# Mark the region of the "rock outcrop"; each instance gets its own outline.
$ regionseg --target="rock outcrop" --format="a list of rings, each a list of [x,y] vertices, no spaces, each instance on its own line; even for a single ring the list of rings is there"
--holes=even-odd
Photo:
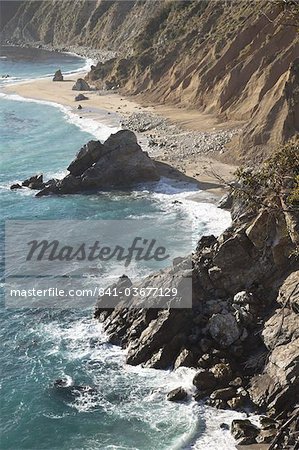
[[[270,220],[269,212],[249,210],[235,201],[234,210],[238,212],[232,225],[218,239],[213,236],[205,236],[199,242],[192,258],[192,288],[193,308],[173,308],[175,301],[167,309],[145,308],[142,297],[134,297],[134,304],[122,301],[114,308],[105,303],[102,297],[95,308],[95,317],[102,321],[104,329],[111,341],[127,349],[127,363],[163,369],[189,366],[197,369],[193,382],[196,389],[195,400],[203,400],[213,407],[240,410],[251,408],[256,411],[267,411],[269,421],[274,420],[275,426],[257,427],[249,422],[234,422],[233,433],[240,443],[256,443],[269,442],[277,436],[281,429],[289,429],[289,435],[285,432],[281,434],[280,443],[285,440],[284,446],[296,440],[296,425],[293,430],[286,425],[298,401],[299,349],[298,319],[299,269],[298,261],[292,252],[290,235],[280,233],[284,214],[277,220]],[[184,260],[160,274],[161,286],[171,286],[174,269],[178,275],[184,266]],[[156,274],[132,287],[157,285]],[[122,278],[116,286],[121,291],[124,282]],[[277,258],[277,247],[279,245],[282,258]],[[176,396],[181,396],[179,391],[170,394]]]
[[[64,79],[61,71],[60,69],[56,71],[54,75],[53,80],[54,82],[58,81],[61,82],[59,81],[64,81]]]
[[[61,180],[55,182],[40,191],[37,196],[47,195],[52,193],[57,194],[68,194],[91,190],[101,190],[120,187],[126,188],[139,183],[158,181],[160,177],[155,164],[145,152],[143,152],[137,141],[135,134],[128,130],[121,130],[116,133],[111,135],[103,144],[99,141],[91,141],[83,146],[75,158],[68,167],[69,174]]]
[[[84,79],[80,78],[76,81],[76,82],[72,88],[72,90],[79,91],[87,91],[91,90],[91,88],[87,82]]]

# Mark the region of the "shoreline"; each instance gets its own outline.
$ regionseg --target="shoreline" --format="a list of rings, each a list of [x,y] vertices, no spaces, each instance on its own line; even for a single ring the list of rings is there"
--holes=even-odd
[[[164,177],[196,184],[200,192],[192,196],[195,201],[217,202],[227,189],[218,179],[218,175],[226,182],[232,181],[234,172],[237,167],[220,162],[214,154],[223,151],[224,146],[237,132],[232,131],[232,125],[228,124],[225,131],[222,123],[217,125],[217,120],[194,111],[183,110],[179,108],[158,105],[144,106],[132,97],[126,97],[117,92],[96,90],[81,92],[89,98],[81,102],[75,102],[74,98],[79,92],[71,89],[77,79],[86,77],[86,71],[66,75],[63,82],[53,82],[50,77],[23,81],[3,86],[0,92],[14,100],[21,100],[33,101],[58,107],[66,113],[76,125],[98,138],[99,134],[103,132],[103,125],[109,133],[122,128],[129,128],[137,134],[139,142],[143,150],[148,152],[151,157],[165,166]],[[213,151],[221,141],[220,151]],[[83,107],[81,111],[77,109],[79,104]]]

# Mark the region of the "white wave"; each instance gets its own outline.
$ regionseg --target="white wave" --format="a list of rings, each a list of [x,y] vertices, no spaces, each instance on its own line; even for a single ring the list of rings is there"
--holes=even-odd
[[[64,114],[66,120],[75,125],[83,131],[87,132],[91,134],[98,139],[102,141],[107,139],[110,135],[112,133],[119,131],[120,127],[110,126],[99,122],[93,119],[89,118],[80,117],[78,114],[73,112],[71,107],[65,106],[58,103],[44,100],[40,100],[28,98],[23,97],[17,94],[8,94],[0,92],[0,97],[8,100],[46,105],[60,109]]]

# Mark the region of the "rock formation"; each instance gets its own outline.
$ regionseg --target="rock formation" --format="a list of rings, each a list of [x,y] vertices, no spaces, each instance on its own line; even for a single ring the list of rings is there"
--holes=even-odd
[[[292,445],[296,440],[298,417],[292,421],[292,429],[287,424],[298,401],[299,349],[298,325],[299,321],[299,262],[290,250],[291,237],[279,232],[280,228],[288,229],[283,214],[276,222],[262,216],[271,214],[263,210],[257,211],[248,209],[240,200],[234,200],[233,212],[234,222],[217,240],[214,236],[202,237],[192,258],[192,269],[189,275],[193,281],[193,309],[174,309],[170,303],[170,309],[144,308],[144,298],[134,297],[133,304],[121,298],[117,308],[109,308],[109,300],[102,297],[95,308],[95,317],[102,321],[104,329],[111,341],[127,349],[127,363],[163,369],[190,366],[198,369],[193,381],[197,391],[194,398],[215,407],[241,410],[250,407],[254,410],[265,411],[272,426],[256,427],[249,422],[235,421],[231,430],[239,443],[269,442],[279,435],[280,448],[289,448],[282,445]],[[159,275],[152,275],[136,286],[172,286],[173,275],[185,277],[184,260]],[[184,394],[179,388],[169,393],[169,399],[184,399]],[[124,282],[122,278],[116,286],[121,292]],[[279,246],[280,258],[276,257]]]
[[[84,79],[80,78],[76,81],[76,82],[72,88],[72,90],[79,91],[87,91],[91,90],[91,88],[87,82]]]
[[[81,149],[75,158],[68,167],[69,175],[47,186],[36,195],[39,196],[47,195],[52,193],[59,194],[67,194],[90,190],[95,190],[108,189],[118,187],[126,188],[138,183],[153,181],[158,181],[160,177],[154,162],[149,157],[141,148],[134,133],[128,130],[121,130],[116,133],[111,135],[103,144],[99,141],[90,141],[85,145]]]
[[[56,71],[54,75],[53,80],[54,82],[59,81],[64,81],[64,79],[61,71],[60,69]]]

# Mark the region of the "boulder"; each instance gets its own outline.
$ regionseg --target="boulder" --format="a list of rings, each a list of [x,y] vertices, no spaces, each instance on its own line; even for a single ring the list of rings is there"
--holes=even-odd
[[[56,71],[53,78],[53,81],[64,81],[64,79],[61,71],[60,69]]]
[[[216,387],[217,383],[217,381],[213,373],[208,370],[203,369],[197,372],[193,379],[193,385],[196,386],[199,391],[211,391]]]
[[[259,428],[252,424],[249,419],[241,420],[237,419],[239,420],[233,420],[231,426],[231,432],[233,436],[239,445],[247,445],[256,443],[256,439],[260,431]]]
[[[185,400],[188,394],[187,393],[185,389],[181,387],[179,387],[174,389],[167,394],[167,400],[172,401],[181,401]]]
[[[88,100],[90,99],[83,94],[80,94],[75,97],[75,101],[83,101]]]
[[[80,78],[79,78],[74,85],[73,84],[72,90],[79,91],[87,91],[91,90],[91,88],[87,82],[84,79]]]
[[[209,319],[208,326],[209,332],[212,338],[223,348],[229,347],[232,344],[240,337],[241,333],[237,322],[235,318],[230,312],[226,314],[215,314]]]

